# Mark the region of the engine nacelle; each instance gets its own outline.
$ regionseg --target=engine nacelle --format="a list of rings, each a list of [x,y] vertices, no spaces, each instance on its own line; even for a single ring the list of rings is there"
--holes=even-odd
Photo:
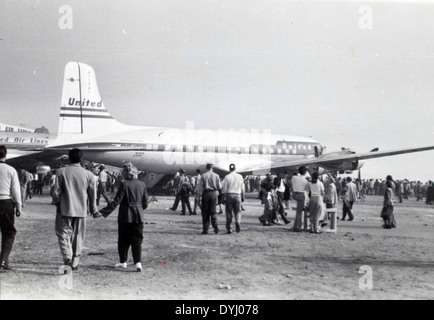
[[[337,171],[341,172],[358,170],[363,167],[364,163],[362,161],[354,160],[356,161],[352,161],[342,162],[343,161],[328,162],[325,164],[321,164],[321,167],[327,169],[325,170],[333,171]]]

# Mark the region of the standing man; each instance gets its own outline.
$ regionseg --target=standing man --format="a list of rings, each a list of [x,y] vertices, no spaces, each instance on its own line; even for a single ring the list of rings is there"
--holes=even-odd
[[[200,171],[198,168],[196,171],[196,177],[194,187],[194,195],[195,193],[194,204],[193,215],[197,215],[197,207],[201,208],[200,196],[198,196],[198,187],[200,180],[201,176]]]
[[[308,197],[309,183],[306,177],[307,171],[307,167],[303,166],[299,168],[299,174],[293,176],[291,180],[291,184],[293,189],[293,198],[297,203],[296,216],[293,229],[291,229],[295,232],[301,232],[302,228],[302,222],[303,224],[302,217],[303,211],[305,211],[306,204]]]
[[[33,174],[32,174],[29,172],[27,172],[28,180],[26,191],[26,197],[25,195],[26,200],[28,199],[32,199],[32,190],[33,178]]]
[[[110,202],[110,201],[106,194],[107,187],[108,175],[105,171],[105,167],[104,165],[100,165],[99,169],[98,180],[98,186],[97,201],[97,205],[99,205],[101,196],[103,196],[107,203],[108,205]]]
[[[25,206],[27,193],[27,186],[29,181],[28,172],[21,167],[19,173],[19,177],[21,197],[21,202],[23,207]]]
[[[337,190],[335,185],[335,181],[336,181],[331,174],[327,171],[326,172],[329,178],[325,181],[324,185],[325,189],[324,202],[326,206],[326,208],[330,209],[331,208],[336,208],[336,206],[338,202],[338,197]]]
[[[221,189],[221,184],[219,176],[213,172],[213,164],[207,164],[206,169],[207,170],[201,177],[199,184],[199,193],[202,197],[202,208],[203,230],[202,234],[208,234],[210,224],[210,220],[216,234],[218,234],[219,230],[218,227],[217,212],[216,208],[218,199],[218,194]]]
[[[7,270],[11,270],[9,263],[9,256],[12,250],[15,238],[17,232],[14,225],[15,221],[15,216],[18,217],[21,215],[22,208],[20,184],[17,171],[5,163],[7,152],[7,148],[4,146],[0,146],[0,229],[2,236],[0,259],[0,269]]]
[[[175,191],[176,198],[174,203],[170,210],[175,211],[177,210],[178,205],[181,200],[181,193],[182,185],[187,182],[187,178],[185,176],[185,171],[184,169],[180,169],[178,173],[174,176],[173,181],[173,187]]]
[[[240,174],[236,173],[236,167],[234,163],[229,166],[230,173],[224,178],[222,184],[223,204],[225,204],[226,219],[226,223],[227,235],[232,233],[231,227],[233,215],[235,216],[235,221],[236,231],[238,234],[241,230],[240,226],[241,218],[241,203],[244,202],[245,186],[243,177]]]
[[[84,243],[86,224],[86,217],[89,211],[95,217],[100,217],[96,204],[96,183],[93,173],[84,169],[80,163],[83,155],[81,150],[77,149],[73,149],[68,152],[71,165],[58,169],[57,173],[55,186],[53,192],[53,197],[57,205],[56,226],[56,232],[65,265],[71,266],[73,270],[77,270],[79,263]]]
[[[346,220],[345,219],[348,213],[349,218],[349,222],[354,220],[354,216],[352,211],[354,202],[356,201],[357,197],[355,184],[352,182],[352,178],[351,177],[347,177],[347,182],[342,191],[342,196],[344,201],[343,208],[343,215],[342,220]]]
[[[188,179],[185,180],[187,181],[183,183],[179,192],[181,199],[182,208],[182,212],[181,215],[186,215],[186,208],[188,209],[189,213],[189,215],[193,215],[189,198],[190,194],[193,190],[191,185],[188,181]]]

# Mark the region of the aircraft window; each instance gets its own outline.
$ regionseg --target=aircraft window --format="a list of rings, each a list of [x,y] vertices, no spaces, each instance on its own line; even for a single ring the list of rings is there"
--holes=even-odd
[[[282,150],[280,149],[278,149],[278,154],[281,154],[282,152]]]
[[[290,151],[291,150],[287,149],[285,151],[288,155]]]
[[[290,145],[287,147],[292,150],[294,148],[292,147],[294,146]]]
[[[285,143],[283,143],[283,148],[287,148],[287,144]]]

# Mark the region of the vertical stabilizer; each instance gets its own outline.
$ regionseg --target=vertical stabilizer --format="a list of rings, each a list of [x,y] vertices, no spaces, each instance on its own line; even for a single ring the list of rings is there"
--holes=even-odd
[[[66,64],[63,82],[63,89],[59,125],[59,134],[86,134],[93,135],[103,133],[114,133],[133,129],[133,127],[125,125],[115,120],[106,109],[98,89],[95,73],[92,67],[83,63],[77,62],[70,62]]]

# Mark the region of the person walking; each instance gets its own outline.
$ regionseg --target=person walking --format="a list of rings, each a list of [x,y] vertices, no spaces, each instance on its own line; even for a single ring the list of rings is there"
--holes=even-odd
[[[96,204],[96,183],[93,173],[85,169],[81,166],[81,162],[83,155],[81,150],[77,149],[73,149],[69,151],[70,165],[57,170],[56,180],[53,192],[53,196],[57,209],[55,229],[61,251],[63,258],[64,264],[69,266],[74,270],[78,270],[78,268],[84,244],[86,225],[86,217],[89,210],[94,218],[100,217]]]
[[[17,171],[12,167],[5,163],[7,155],[7,148],[4,146],[0,146],[0,229],[2,237],[0,257],[0,269],[7,271],[12,270],[9,264],[9,257],[12,250],[17,232],[15,225],[15,217],[20,217],[22,213],[22,203],[20,182]]]
[[[278,200],[279,205],[278,212],[281,215],[282,219],[286,225],[290,223],[291,222],[287,217],[287,215],[285,211],[285,207],[284,203],[285,193],[288,193],[289,187],[286,180],[287,178],[287,172],[283,172],[281,175],[275,178],[273,184],[274,184],[274,188],[276,191],[276,193]]]
[[[272,226],[272,221],[274,212],[277,212],[279,206],[277,196],[274,188],[273,179],[270,174],[262,181],[261,186],[262,201],[264,208],[263,215],[259,219],[260,223],[264,226]]]
[[[344,221],[347,215],[349,216],[349,221],[353,221],[354,219],[353,210],[352,212],[354,202],[357,200],[356,190],[356,186],[355,185],[352,181],[352,177],[347,177],[347,181],[345,185],[342,189],[343,209],[343,215],[342,220]]]
[[[108,175],[106,171],[105,172],[105,167],[104,165],[100,165],[99,169],[98,178],[97,201],[97,205],[99,206],[101,197],[102,196],[108,204],[110,201],[106,194],[107,190]]]
[[[173,181],[173,187],[175,191],[176,198],[174,203],[170,209],[170,210],[175,211],[177,210],[179,203],[181,200],[181,191],[183,184],[188,182],[188,180],[185,176],[185,171],[184,169],[180,169],[178,173],[174,176]]]
[[[23,207],[25,206],[26,202],[27,190],[27,186],[29,181],[28,172],[21,167],[19,173],[18,177],[19,177],[20,186],[21,202]]]
[[[217,210],[216,208],[218,199],[218,194],[221,190],[221,184],[219,176],[213,172],[213,164],[207,164],[206,169],[207,170],[201,177],[199,184],[199,194],[202,198],[202,210],[203,230],[202,234],[208,234],[209,227],[211,222],[215,232],[217,235],[219,231],[218,227]]]
[[[230,173],[224,178],[222,184],[223,204],[225,204],[226,220],[226,224],[227,234],[231,234],[232,232],[231,226],[233,217],[235,217],[235,223],[236,231],[238,234],[241,230],[240,222],[241,224],[241,203],[244,202],[245,186],[243,178],[240,174],[236,173],[236,167],[234,163],[229,166]]]
[[[121,184],[113,201],[106,207],[99,212],[106,218],[119,206],[118,223],[118,250],[120,262],[114,266],[117,268],[127,269],[127,264],[129,248],[131,247],[135,266],[137,272],[142,272],[142,267],[141,260],[142,252],[144,217],[144,211],[148,206],[148,197],[146,185],[143,181],[138,180],[138,171],[136,167],[130,163],[123,166],[122,173],[124,180]]]
[[[186,215],[187,208],[189,212],[189,216],[194,215],[192,210],[191,208],[190,199],[190,195],[193,191],[192,185],[189,183],[187,179],[186,178],[186,182],[183,183],[181,187],[179,192],[181,200],[182,207],[182,211],[181,215]]]

